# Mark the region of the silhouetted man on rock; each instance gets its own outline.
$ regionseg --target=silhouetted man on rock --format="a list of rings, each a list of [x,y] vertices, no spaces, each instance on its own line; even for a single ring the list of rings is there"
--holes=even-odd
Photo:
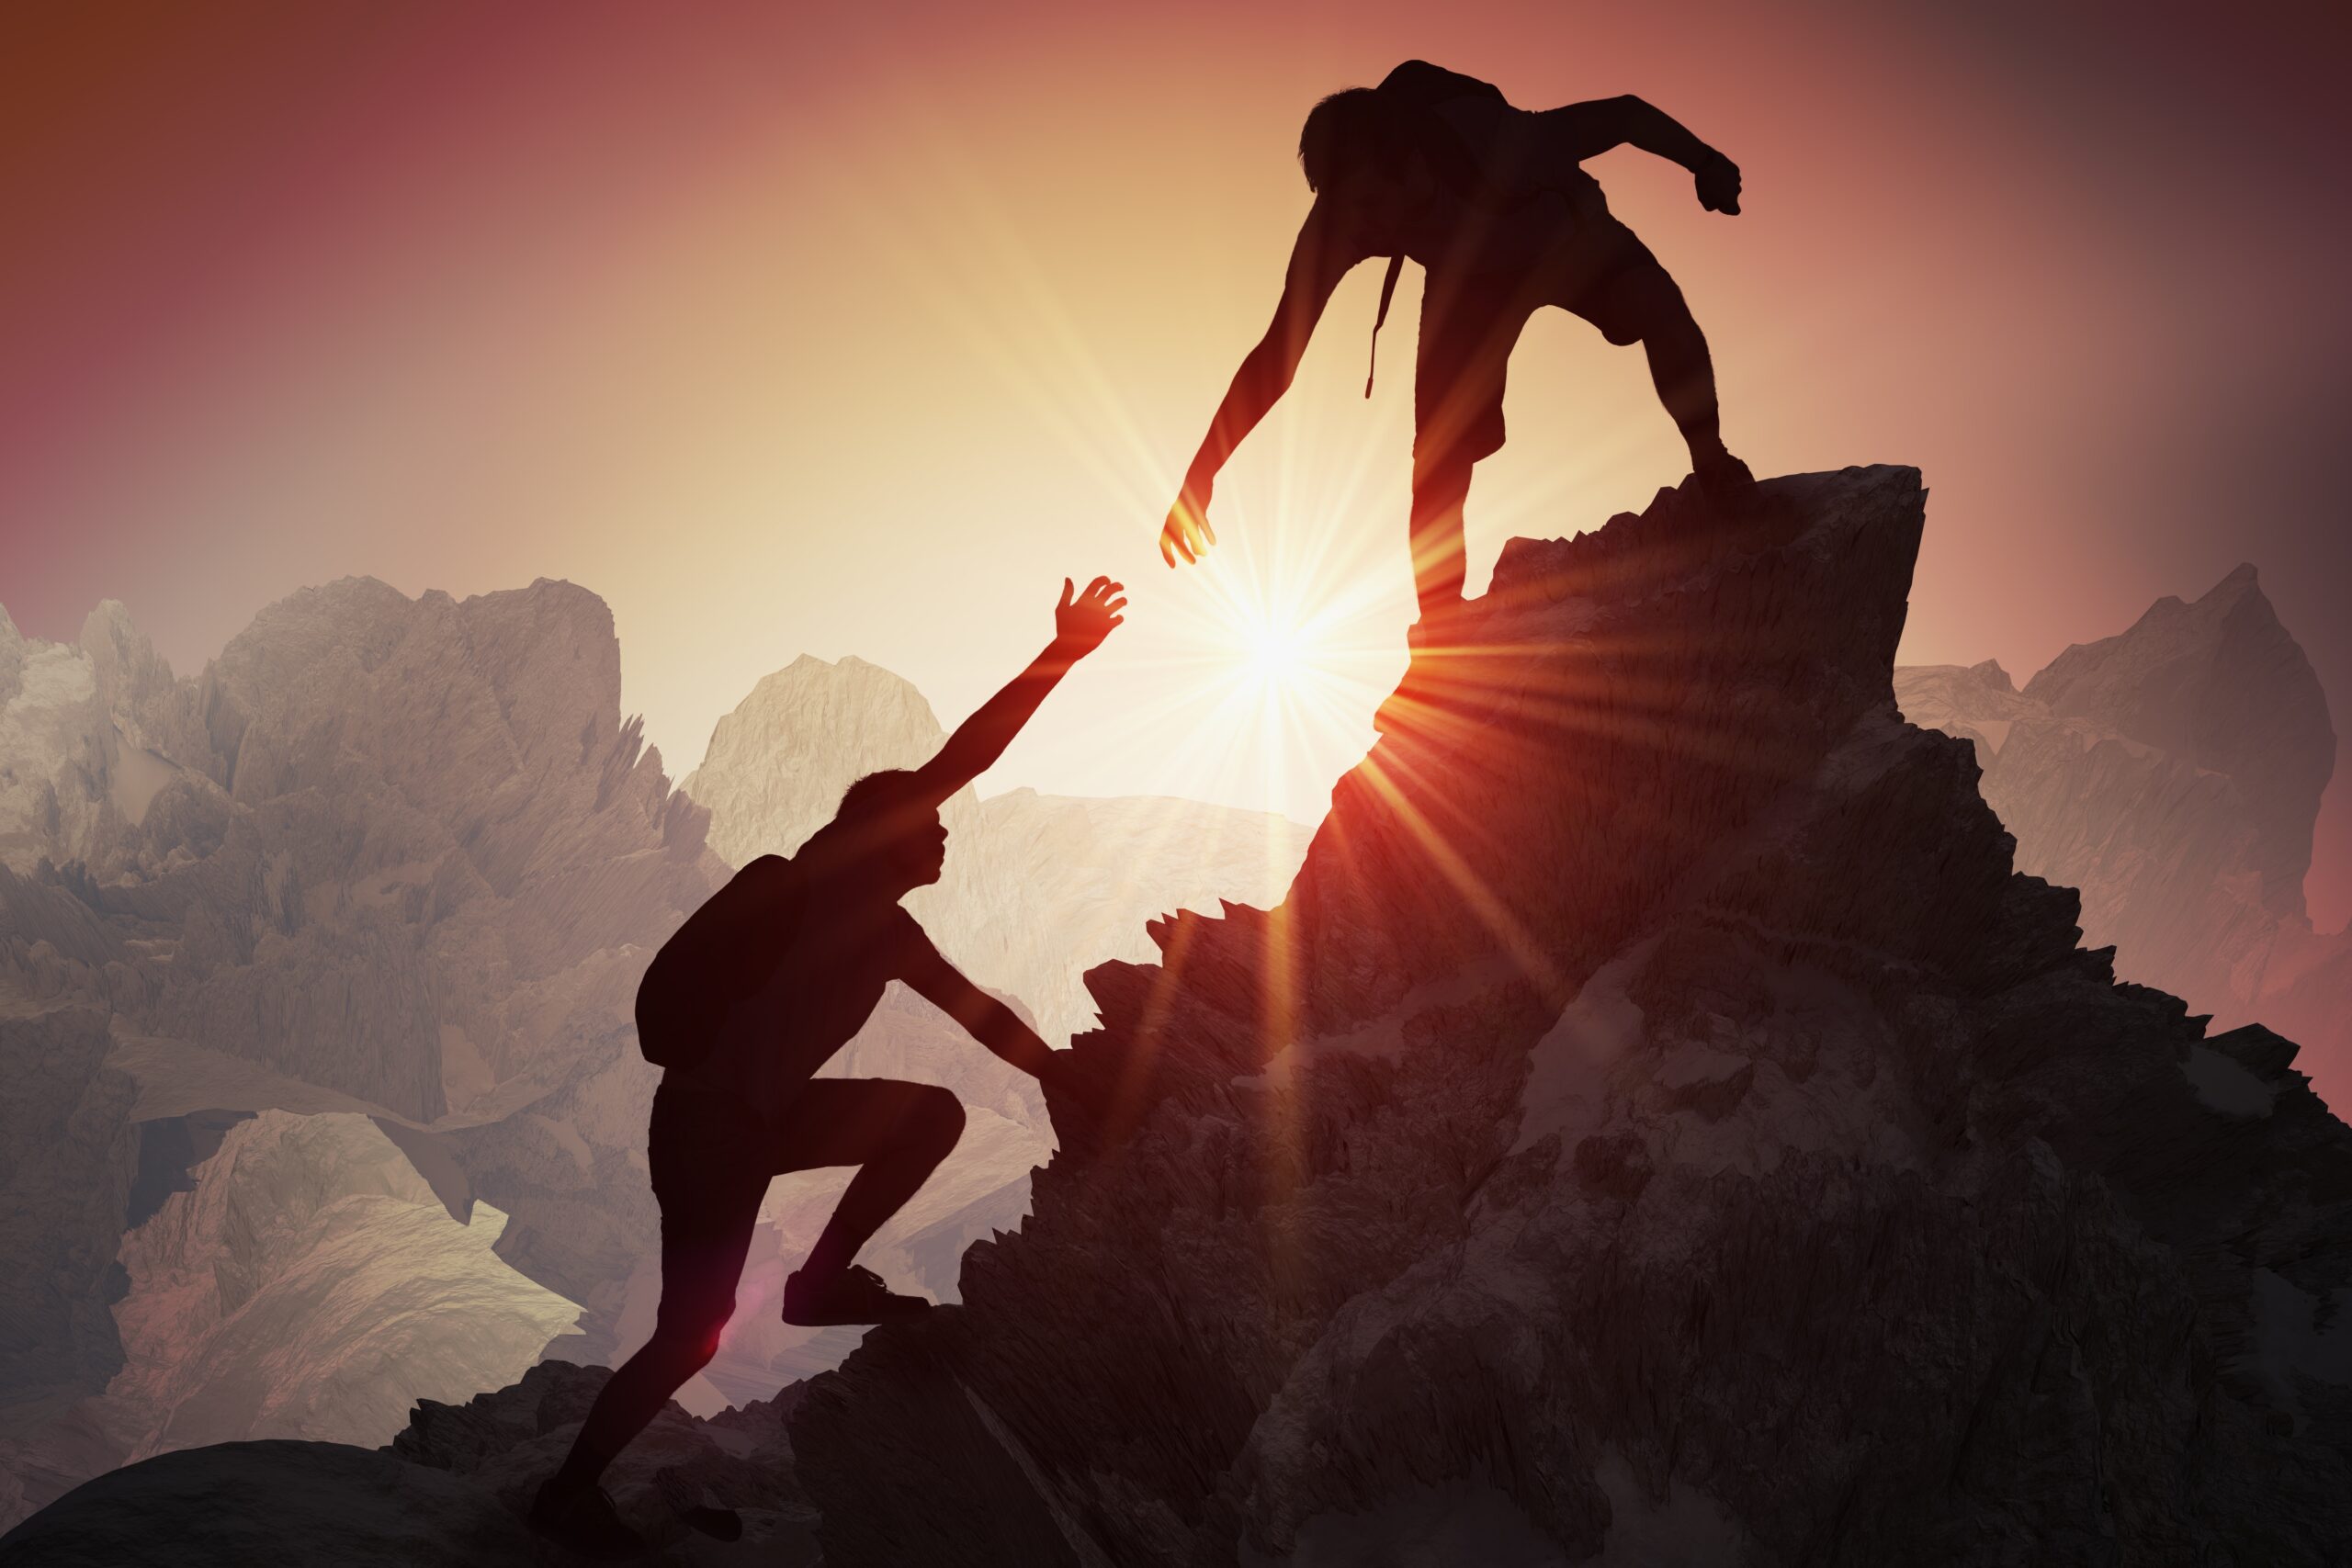
[[[662,1292],[653,1336],[605,1383],[561,1468],[537,1493],[530,1517],[543,1534],[589,1556],[624,1557],[644,1549],[596,1483],[610,1461],[713,1356],[729,1316],[761,1202],[775,1174],[852,1165],[859,1169],[803,1265],[785,1283],[782,1317],[793,1325],[872,1324],[922,1314],[931,1303],[898,1292],[853,1260],[863,1245],[912,1196],[957,1143],[966,1117],[951,1090],[913,1082],[813,1077],[863,1026],[891,980],[899,980],[940,1008],[993,1053],[1044,1080],[1064,1061],[1007,1007],[980,990],[945,961],[898,900],[941,876],[946,840],[940,805],[993,763],[1060,678],[1123,621],[1122,585],[1099,577],[1079,596],[1066,580],[1054,639],[1023,672],[975,712],[922,769],[873,773],[850,785],[834,817],[789,859],[766,854],[746,865],[670,939],[649,967],[636,1006],[645,1055],[666,1068],[652,1106],[649,1156],[652,1187],[662,1211]]]
[[[1504,443],[1502,403],[1509,356],[1529,316],[1548,304],[1591,321],[1612,344],[1644,344],[1659,397],[1686,439],[1702,488],[1720,500],[1743,492],[1752,479],[1721,440],[1714,382],[1705,340],[1674,282],[1637,236],[1610,214],[1600,186],[1578,164],[1627,143],[1690,169],[1702,207],[1736,215],[1741,178],[1736,165],[1664,113],[1631,96],[1533,112],[1516,109],[1487,83],[1413,60],[1397,67],[1375,88],[1351,88],[1318,102],[1303,127],[1299,156],[1316,200],[1296,238],[1273,321],[1240,366],[1191,466],[1160,536],[1163,558],[1193,560],[1216,538],[1206,515],[1215,479],[1232,452],[1288,389],[1317,321],[1340,278],[1363,259],[1391,256],[1379,311],[1384,321],[1403,257],[1423,265],[1425,283],[1416,368],[1410,544],[1424,629],[1460,603],[1464,581],[1463,513],[1474,464]]]

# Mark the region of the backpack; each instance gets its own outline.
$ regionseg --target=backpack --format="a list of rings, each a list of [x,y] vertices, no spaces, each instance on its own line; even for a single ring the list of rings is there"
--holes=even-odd
[[[1458,189],[1467,189],[1478,182],[1479,152],[1457,130],[1440,119],[1436,111],[1445,104],[1469,97],[1508,111],[1510,107],[1498,89],[1490,84],[1416,60],[1399,65],[1374,89],[1394,123],[1410,128],[1406,135],[1441,177]],[[1374,390],[1378,337],[1387,317],[1405,259],[1401,254],[1389,257],[1372,334],[1364,397],[1369,400]]]
[[[803,880],[792,861],[771,853],[751,862],[690,916],[657,952],[638,988],[634,1008],[639,1045],[645,1059],[664,1068],[689,1069],[706,1058],[731,1012],[768,983],[790,949],[805,903]]]

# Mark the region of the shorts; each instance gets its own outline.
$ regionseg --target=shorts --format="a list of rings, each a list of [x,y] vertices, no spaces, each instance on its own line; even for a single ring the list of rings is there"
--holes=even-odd
[[[1648,248],[1619,220],[1603,213],[1565,231],[1533,265],[1509,270],[1485,270],[1472,265],[1443,265],[1428,269],[1416,357],[1414,469],[1417,478],[1447,466],[1465,467],[1500,449],[1505,438],[1503,403],[1510,356],[1529,317],[1546,305],[1560,307],[1594,324],[1611,344],[1627,344],[1645,335],[1660,284],[1671,298],[1674,286]]]

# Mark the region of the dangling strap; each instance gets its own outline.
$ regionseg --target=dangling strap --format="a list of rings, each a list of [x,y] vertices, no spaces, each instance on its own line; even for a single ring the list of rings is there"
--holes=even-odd
[[[1376,370],[1377,337],[1387,316],[1405,258],[1403,254],[1391,256],[1383,285],[1373,335],[1364,395],[1367,400],[1371,397]]]

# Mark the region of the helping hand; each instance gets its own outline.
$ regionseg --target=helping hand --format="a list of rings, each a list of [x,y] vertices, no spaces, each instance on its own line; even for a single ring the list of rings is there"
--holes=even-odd
[[[1208,489],[1189,484],[1170,510],[1160,536],[1159,546],[1163,558],[1171,569],[1176,565],[1176,555],[1181,552],[1186,563],[1194,563],[1216,539],[1207,518]]]
[[[1741,186],[1740,171],[1734,162],[1720,152],[1712,150],[1694,173],[1698,199],[1705,209],[1734,215],[1738,215]]]
[[[1081,595],[1075,595],[1072,580],[1066,578],[1064,590],[1056,612],[1056,641],[1076,657],[1093,651],[1107,637],[1111,629],[1123,623],[1124,617],[1117,613],[1128,604],[1124,595],[1124,585],[1099,575]]]

